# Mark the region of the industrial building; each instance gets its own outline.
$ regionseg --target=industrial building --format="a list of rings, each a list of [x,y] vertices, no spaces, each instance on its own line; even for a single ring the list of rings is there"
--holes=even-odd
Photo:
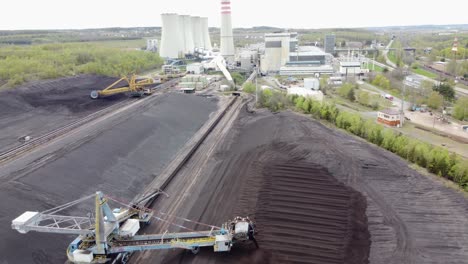
[[[290,52],[295,50],[297,43],[297,33],[290,33],[277,33],[265,34],[265,53],[262,59],[261,64],[261,70],[266,73],[271,72],[279,72],[281,67],[285,65],[290,59]]]
[[[232,28],[231,7],[231,0],[221,0],[221,55],[229,62],[233,62],[235,58],[235,52],[233,32]]]
[[[285,76],[298,75],[333,74],[333,67],[328,63],[331,55],[328,55],[319,48],[311,46],[306,46],[302,47],[298,46],[297,33],[285,32],[287,33],[274,33],[265,35],[265,50],[261,60],[261,71],[264,73],[278,73]]]
[[[321,91],[317,91],[309,89],[302,87],[290,87],[292,88],[288,88],[287,91],[288,95],[297,95],[307,97],[313,98],[311,99],[321,102],[323,101],[324,95]]]
[[[357,61],[341,61],[340,64],[340,69],[339,71],[341,75],[349,76],[356,75],[363,73],[364,71],[361,66],[361,62]]]
[[[324,47],[325,52],[328,53],[332,54],[335,52],[335,48],[336,36],[334,34],[330,34],[325,36]]]
[[[188,55],[194,54],[196,50],[211,50],[212,48],[208,26],[208,19],[200,17],[192,17],[187,15],[169,14],[162,14],[162,35],[160,47],[160,56],[164,58],[182,58]]]
[[[188,73],[193,74],[199,75],[203,73],[204,73],[204,66],[200,63],[195,63],[187,65],[186,70]]]
[[[147,39],[147,43],[146,48],[147,51],[156,52],[158,51],[158,40],[156,39]]]
[[[393,109],[385,109],[380,111],[379,110],[377,120],[378,122],[386,125],[395,127],[399,127],[403,125],[404,120],[403,116],[399,110]]]

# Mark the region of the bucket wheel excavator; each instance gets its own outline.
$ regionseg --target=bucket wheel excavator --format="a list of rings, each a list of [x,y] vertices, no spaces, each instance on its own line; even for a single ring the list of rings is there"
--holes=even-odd
[[[91,92],[90,97],[93,99],[97,99],[103,97],[109,96],[122,93],[129,93],[133,96],[141,97],[142,96],[151,94],[151,85],[158,84],[151,78],[137,79],[137,75],[133,75],[129,77],[125,76],[115,82],[102,90],[95,90]],[[125,86],[121,86],[123,82]]]

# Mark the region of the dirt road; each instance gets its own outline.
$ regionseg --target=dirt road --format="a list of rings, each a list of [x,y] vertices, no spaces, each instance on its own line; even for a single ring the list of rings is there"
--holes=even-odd
[[[133,259],[134,263],[153,263],[157,261],[168,263],[366,263],[367,256],[370,263],[468,263],[468,201],[463,195],[409,168],[405,161],[392,154],[346,134],[326,127],[308,118],[289,112],[274,114],[264,111],[252,114],[243,110],[232,128],[204,166],[195,170],[199,182],[187,192],[182,188],[189,177],[167,187],[171,197],[157,201],[155,208],[162,210],[170,210],[171,204],[181,196],[185,197],[174,214],[205,223],[218,225],[237,215],[249,215],[258,222],[260,250],[256,251],[249,245],[234,249],[230,254],[215,254],[209,249],[203,250],[196,257],[182,250],[159,252],[147,252]],[[347,203],[352,212],[347,212],[342,205]],[[344,230],[353,236],[344,236],[339,233]],[[324,185],[336,186],[330,189],[318,187]],[[324,223],[335,226],[328,230]],[[203,228],[195,225],[190,228]],[[150,231],[159,229],[153,226]],[[334,178],[345,185],[340,185]],[[363,218],[366,203],[367,209]],[[208,153],[200,152],[200,156]]]

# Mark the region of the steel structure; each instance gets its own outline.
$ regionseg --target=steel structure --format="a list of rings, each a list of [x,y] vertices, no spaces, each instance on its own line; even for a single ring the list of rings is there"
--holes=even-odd
[[[130,92],[132,96],[141,96],[145,94],[151,93],[148,87],[156,83],[152,78],[146,78],[138,81],[136,75],[133,75],[130,77],[125,76],[110,85],[106,88],[102,90],[95,90],[91,92],[90,97],[93,99],[97,99],[101,97],[109,96],[117,94]],[[123,86],[120,86],[122,82],[127,83]]]
[[[160,212],[158,217],[154,216],[154,211],[143,207],[146,201],[152,199],[161,193],[159,191],[142,199],[134,204],[127,204],[109,196],[104,196],[101,191],[95,194],[43,212],[26,212],[12,221],[12,228],[23,234],[31,231],[66,234],[73,234],[80,235],[67,247],[67,258],[74,263],[103,263],[117,259],[124,263],[128,260],[128,256],[133,252],[148,250],[155,250],[179,248],[190,250],[194,253],[198,253],[200,247],[213,247],[214,252],[225,252],[230,251],[232,246],[239,242],[252,240],[258,247],[254,237],[255,227],[252,221],[248,218],[237,217],[233,220],[227,222],[220,227],[194,222],[183,218],[179,219],[205,226],[210,229],[205,231],[198,231],[156,234],[148,235],[136,235],[140,227],[140,223],[148,224],[153,219],[175,225],[180,228],[189,229],[181,225],[177,225],[164,219],[164,216],[170,216]],[[84,217],[60,215],[59,213],[94,197],[95,201],[95,212],[94,217]],[[112,211],[108,203],[109,199],[120,204],[126,209],[119,208]]]

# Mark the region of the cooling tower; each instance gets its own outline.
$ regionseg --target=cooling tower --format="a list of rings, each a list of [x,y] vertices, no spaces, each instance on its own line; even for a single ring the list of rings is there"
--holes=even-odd
[[[183,39],[184,39],[181,31],[180,20],[178,14],[162,14],[162,38],[160,48],[160,56],[164,58],[179,58],[184,49]]]
[[[232,28],[231,13],[231,0],[221,0],[221,55],[228,61],[234,61],[235,52],[233,34]]]
[[[201,25],[202,35],[204,47],[205,50],[212,50],[212,47],[209,32],[208,22],[208,18],[204,17],[202,17],[201,20]]]
[[[194,43],[195,48],[203,48],[204,46],[201,29],[201,18],[199,17],[192,17],[192,28]]]
[[[186,15],[182,16],[181,17],[183,22],[184,28],[184,32],[185,50],[184,48],[185,54],[193,54],[194,52],[194,42],[193,33],[192,20],[190,16]]]

